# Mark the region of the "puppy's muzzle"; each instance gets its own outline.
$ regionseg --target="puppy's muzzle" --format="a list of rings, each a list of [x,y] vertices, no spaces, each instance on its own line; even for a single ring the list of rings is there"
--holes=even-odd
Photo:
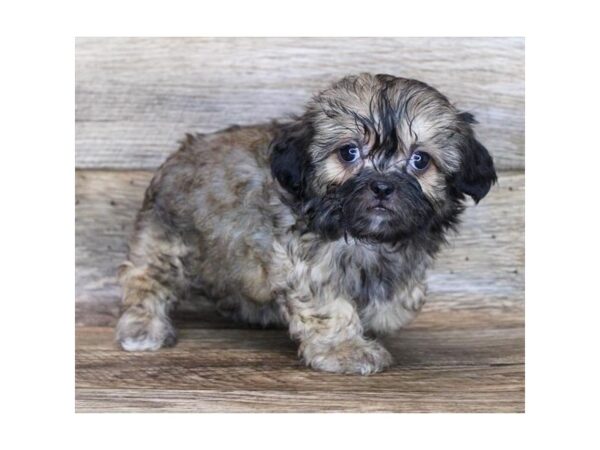
[[[391,182],[387,181],[375,180],[370,183],[370,187],[371,191],[375,194],[375,197],[379,200],[385,200],[391,195],[395,188]]]

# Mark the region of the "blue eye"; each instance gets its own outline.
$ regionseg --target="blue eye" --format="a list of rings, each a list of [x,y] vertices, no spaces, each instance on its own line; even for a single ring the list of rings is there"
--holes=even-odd
[[[338,150],[340,157],[343,161],[351,163],[357,161],[360,157],[360,150],[356,146],[352,145],[347,145],[342,147]]]
[[[410,164],[414,169],[422,171],[427,168],[430,162],[431,158],[429,154],[425,152],[419,151],[415,151],[412,155],[410,159]]]

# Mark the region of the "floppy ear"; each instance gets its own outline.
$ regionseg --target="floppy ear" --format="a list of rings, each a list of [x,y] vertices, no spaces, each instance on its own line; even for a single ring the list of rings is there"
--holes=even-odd
[[[278,181],[282,187],[295,196],[302,199],[306,193],[306,175],[312,167],[308,152],[308,148],[314,136],[314,130],[310,122],[305,119],[301,118],[289,124],[281,126],[271,144],[271,170],[273,175]]]
[[[463,193],[471,196],[476,203],[486,196],[492,186],[497,180],[496,174],[492,157],[484,146],[471,135],[466,140],[463,150],[461,169],[457,179],[457,188]]]

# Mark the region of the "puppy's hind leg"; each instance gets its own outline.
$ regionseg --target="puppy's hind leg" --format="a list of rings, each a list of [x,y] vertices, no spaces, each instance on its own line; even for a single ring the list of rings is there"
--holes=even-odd
[[[116,340],[125,351],[153,351],[162,347],[176,345],[176,333],[169,316],[177,302],[187,289],[187,283],[182,258],[186,252],[184,246],[171,238],[167,240],[165,234],[142,227],[132,243],[128,261],[121,266],[119,277],[123,288],[122,312],[116,328]]]

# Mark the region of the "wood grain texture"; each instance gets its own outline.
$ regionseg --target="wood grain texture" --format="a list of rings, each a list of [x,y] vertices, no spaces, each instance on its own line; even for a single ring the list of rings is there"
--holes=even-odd
[[[519,173],[501,173],[499,182],[479,205],[467,207],[459,235],[451,239],[451,245],[443,251],[429,277],[430,285],[429,303],[436,309],[448,311],[467,308],[522,309],[524,290],[524,175]],[[120,291],[116,283],[116,269],[125,258],[128,237],[131,233],[134,217],[141,204],[144,191],[151,177],[151,172],[135,171],[122,172],[81,170],[76,172],[76,301],[77,321],[78,325],[113,325],[117,314]],[[181,303],[180,313],[196,320],[221,320],[212,315],[210,303],[201,300]]]
[[[177,141],[188,131],[210,132],[235,123],[250,124],[283,117],[299,112],[309,97],[332,81],[350,73],[363,72],[387,73],[423,80],[445,93],[459,108],[473,112],[480,122],[477,131],[480,138],[493,154],[499,169],[524,169],[524,39],[520,38],[147,38],[81,38],[76,40],[76,165],[80,168],[155,169],[177,146]]]
[[[438,311],[427,311],[412,325],[395,336],[386,339],[385,343],[397,363],[385,373],[364,377],[319,373],[303,367],[296,357],[296,347],[282,330],[205,329],[182,329],[178,346],[153,353],[126,353],[116,349],[111,328],[77,328],[76,369],[76,411],[270,412],[522,412],[524,408],[524,337],[522,315],[510,313],[499,320],[497,316],[465,310],[450,314]]]

